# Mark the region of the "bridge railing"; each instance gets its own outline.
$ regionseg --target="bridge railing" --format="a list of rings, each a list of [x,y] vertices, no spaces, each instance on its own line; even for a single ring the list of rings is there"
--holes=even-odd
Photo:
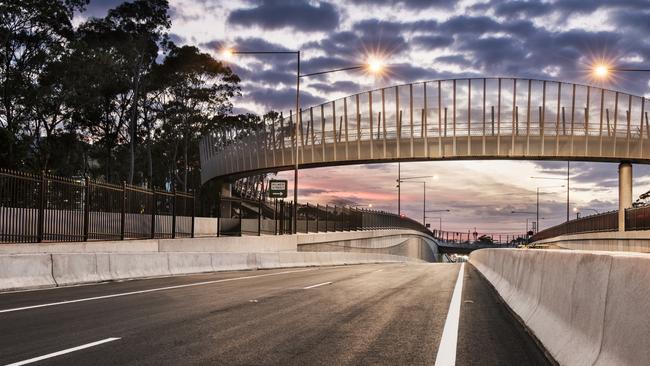
[[[235,140],[228,134],[208,134],[201,140],[202,177],[204,182],[215,177],[250,171],[269,170],[294,164],[294,145],[303,153],[298,163],[321,163],[345,160],[373,160],[403,158],[434,158],[473,155],[486,156],[519,154],[537,156],[596,156],[604,158],[645,159],[650,140],[649,108],[647,98],[591,86],[554,81],[511,78],[472,78],[466,79],[437,80],[392,86],[344,97],[269,120],[260,125],[260,130]],[[477,137],[498,137],[496,150]],[[446,138],[453,138],[452,147],[443,147],[441,143]],[[432,144],[437,144],[438,149],[427,149]]]
[[[530,241],[536,241],[564,235],[595,232],[612,232],[618,230],[618,211],[611,211],[609,212],[601,213],[572,220],[541,231],[534,235]],[[645,207],[632,208],[625,210],[625,231],[650,230],[650,206],[643,206]]]

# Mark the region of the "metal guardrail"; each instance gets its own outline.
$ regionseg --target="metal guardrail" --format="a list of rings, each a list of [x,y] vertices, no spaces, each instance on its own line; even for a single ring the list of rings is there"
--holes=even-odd
[[[193,194],[161,191],[132,186],[125,183],[118,185],[95,181],[88,178],[71,179],[44,174],[37,175],[7,170],[0,170],[0,243],[28,243],[103,240],[194,237],[194,209],[195,199]]]
[[[612,232],[618,230],[618,211],[611,211],[572,220],[541,231],[532,237],[530,241],[537,241],[563,235],[596,232]],[[644,207],[625,209],[625,231],[650,230],[650,207]]]

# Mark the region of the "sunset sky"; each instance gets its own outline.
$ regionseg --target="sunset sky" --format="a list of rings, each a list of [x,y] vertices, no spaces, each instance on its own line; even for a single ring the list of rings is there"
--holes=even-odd
[[[303,81],[302,106],[306,107],[365,90],[402,83],[458,77],[506,77],[539,78],[596,85],[587,71],[594,62],[602,60],[630,68],[650,68],[650,0],[468,1],[384,0],[328,1],[264,1],[170,0],[172,24],[171,37],[177,44],[194,45],[218,58],[220,49],[229,46],[242,50],[302,50],[303,56],[302,69],[307,73],[359,64],[372,52],[384,56],[390,72],[380,79],[354,72],[333,74]],[[543,228],[565,220],[566,191],[561,180],[532,180],[531,176],[566,177],[566,162],[504,161],[445,161],[402,164],[402,176],[433,175],[427,186],[427,209],[450,209],[443,216],[443,229],[465,231],[476,228],[483,232],[523,232],[527,215],[513,215],[511,211],[535,211],[535,187],[544,187],[540,206]],[[324,203],[355,202],[397,212],[397,163],[304,170],[301,175],[301,201]],[[295,61],[290,55],[257,58],[249,57],[231,61],[231,67],[242,79],[242,97],[235,101],[236,111],[262,113],[271,109],[288,111],[295,102]],[[571,208],[583,209],[583,216],[594,212],[585,208],[605,211],[617,208],[617,164],[576,162],[571,164]],[[650,98],[649,74],[624,74],[603,86]],[[404,183],[402,187],[402,209],[405,214],[418,220],[422,218],[422,184]],[[634,197],[650,189],[650,168],[635,164]],[[86,12],[77,18],[77,23],[89,16],[102,16],[120,0],[92,0]],[[290,180],[293,173],[280,173]],[[438,218],[429,220],[437,228]]]

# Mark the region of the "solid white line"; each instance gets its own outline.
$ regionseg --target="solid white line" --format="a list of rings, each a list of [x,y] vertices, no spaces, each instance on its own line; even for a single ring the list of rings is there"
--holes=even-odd
[[[332,282],[323,282],[325,283],[321,283],[305,287],[302,289],[310,289],[326,285],[332,284]]]
[[[73,300],[64,301],[28,306],[9,309],[0,310],[0,313],[6,313],[32,309],[82,302],[104,299],[118,297],[140,294],[154,292],[204,285],[226,282],[248,279],[279,275],[293,273],[317,270],[315,269],[302,269],[300,270],[296,270],[279,272],[267,274],[231,278],[216,280],[206,281],[194,283],[157,288],[144,290],[120,293]]]
[[[116,337],[111,337],[113,338],[108,338],[98,341],[71,348],[56,352],[33,358],[6,365],[7,366],[19,366],[28,364],[54,357],[69,353],[80,350],[96,346],[102,344],[121,339]]]
[[[436,358],[435,366],[454,366],[456,359],[457,344],[462,290],[464,271],[464,263],[462,263],[459,272],[455,286],[446,320]]]

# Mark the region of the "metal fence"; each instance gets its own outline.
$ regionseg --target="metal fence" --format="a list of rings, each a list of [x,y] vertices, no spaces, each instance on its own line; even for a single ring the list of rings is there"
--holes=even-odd
[[[118,185],[95,181],[88,178],[72,179],[43,174],[37,175],[6,170],[0,170],[0,243],[64,242],[68,241],[111,240],[189,237],[194,236],[194,195],[175,191],[171,192],[147,189],[126,184]]]
[[[418,222],[410,218],[402,217],[392,213],[331,205],[309,204],[299,204],[297,208],[297,228],[293,229],[293,202],[278,200],[267,201],[263,200],[253,200],[241,198],[222,198],[218,204],[217,231],[217,236],[266,235],[277,235],[290,234],[294,231],[298,233],[307,233],[387,229],[411,229],[430,234],[432,233]]]
[[[497,244],[508,244],[515,242],[525,241],[526,235],[525,233],[497,233],[473,232],[443,231],[435,229],[433,231],[433,237],[441,242],[452,243],[472,243],[482,237],[489,237],[492,243]]]
[[[595,232],[610,232],[618,230],[618,211],[611,211],[569,221],[541,231],[532,237],[531,241],[542,240],[562,235]],[[625,209],[625,231],[650,230],[650,207],[644,207]]]

